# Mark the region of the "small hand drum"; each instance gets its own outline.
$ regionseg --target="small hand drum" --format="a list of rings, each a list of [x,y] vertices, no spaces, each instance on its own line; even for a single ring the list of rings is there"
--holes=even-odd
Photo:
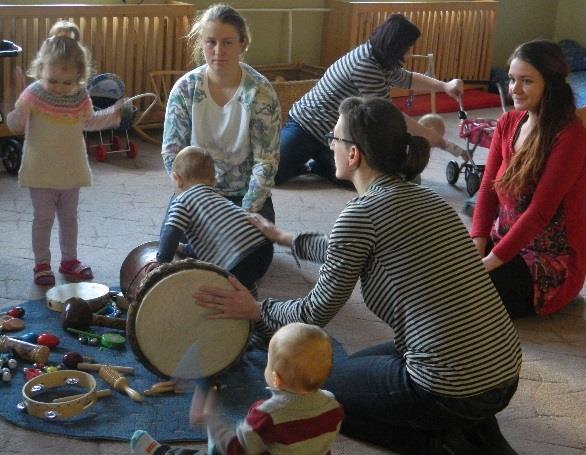
[[[110,291],[109,287],[103,284],[86,282],[81,282],[77,283],[72,283],[55,286],[47,291],[46,296],[47,307],[54,311],[63,312],[65,303],[69,298],[76,297],[85,300],[91,308],[92,312],[96,312],[101,309],[106,305],[111,302]]]
[[[232,290],[227,271],[211,264],[189,259],[163,265],[144,276],[139,285],[122,286],[122,281],[136,283],[135,279],[122,279],[123,275],[136,277],[136,268],[144,270],[144,265],[138,261],[124,261],[121,277],[121,289],[128,294],[129,306],[127,321],[127,338],[138,360],[158,376],[186,379],[195,379],[212,376],[223,371],[239,359],[247,346],[251,330],[251,322],[231,319],[212,320],[206,318],[212,312],[197,305],[193,293],[202,285]],[[142,256],[146,262],[152,259],[149,254],[133,251],[129,256]],[[134,266],[135,270],[124,270],[125,266]],[[151,243],[141,249],[156,247]]]

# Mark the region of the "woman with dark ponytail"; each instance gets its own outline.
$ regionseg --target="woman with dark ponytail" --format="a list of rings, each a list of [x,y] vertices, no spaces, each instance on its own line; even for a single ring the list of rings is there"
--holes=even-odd
[[[417,26],[401,14],[392,14],[374,30],[368,40],[348,52],[328,67],[325,73],[315,86],[291,107],[280,135],[280,156],[278,170],[275,176],[275,184],[279,185],[296,176],[305,172],[307,161],[311,163],[311,172],[335,182],[335,170],[324,134],[332,130],[337,121],[339,104],[346,98],[352,96],[365,96],[389,98],[391,87],[442,92],[456,99],[463,94],[463,80],[455,79],[445,82],[420,73],[406,70],[404,64],[421,33]],[[424,127],[412,118],[405,115],[408,130],[412,134],[425,137],[432,146],[444,149],[455,156],[467,153],[454,143],[447,140],[432,129]]]
[[[561,49],[556,43],[546,40],[535,40],[519,45],[509,60],[509,91],[513,99],[515,110],[502,116],[499,120],[492,142],[475,210],[471,234],[484,263],[511,317],[551,314],[563,308],[577,296],[583,287],[586,275],[586,131],[575,114],[575,104],[573,92],[566,80],[569,70]]]
[[[323,263],[317,283],[307,296],[290,300],[266,299],[258,302],[237,280],[231,279],[234,290],[229,291],[203,287],[193,293],[199,305],[213,310],[213,317],[256,320],[255,334],[269,335],[287,323],[298,321],[325,327],[348,300],[358,281],[366,307],[393,330],[394,338],[351,355],[336,357],[332,373],[325,387],[334,394],[346,411],[341,431],[349,436],[383,446],[401,453],[440,454],[514,453],[499,430],[495,414],[507,406],[516,389],[521,363],[521,352],[517,334],[458,214],[432,190],[408,181],[424,169],[429,159],[430,147],[425,138],[409,135],[403,115],[386,99],[353,97],[342,101],[339,110],[339,118],[332,132],[326,135],[335,162],[336,178],[352,181],[358,193],[340,214],[329,236],[313,233],[289,234],[256,215],[253,223],[272,241],[291,248],[297,258]]]

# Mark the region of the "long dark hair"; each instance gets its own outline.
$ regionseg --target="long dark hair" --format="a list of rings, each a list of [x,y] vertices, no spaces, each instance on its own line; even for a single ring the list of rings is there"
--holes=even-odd
[[[387,99],[374,97],[351,97],[344,100],[339,107],[339,113],[344,118],[347,131],[345,131],[364,155],[367,163],[372,168],[389,175],[402,175],[409,181],[422,172],[428,163],[430,155],[430,145],[425,138],[418,136],[411,136],[407,131],[406,123],[402,113]]]
[[[549,156],[552,147],[558,133],[569,123],[574,119],[576,107],[573,91],[566,80],[569,72],[569,68],[560,46],[551,40],[533,40],[520,45],[513,53],[509,59],[509,66],[513,59],[519,59],[533,66],[543,77],[545,84],[544,91],[537,112],[538,119],[537,123],[526,139],[522,148],[515,153],[506,171],[495,183],[495,188],[509,191],[518,198],[523,191],[537,183]]]
[[[387,20],[373,31],[369,40],[372,46],[374,55],[377,61],[386,69],[391,69],[404,64],[403,58],[405,54],[414,44],[421,34],[417,26],[412,23],[404,16],[400,14],[392,14]]]

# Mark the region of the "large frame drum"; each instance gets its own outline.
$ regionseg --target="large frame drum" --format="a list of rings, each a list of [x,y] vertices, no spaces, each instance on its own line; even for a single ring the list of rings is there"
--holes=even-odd
[[[208,377],[220,373],[239,359],[247,346],[252,327],[249,321],[229,319],[211,320],[206,317],[213,312],[198,306],[193,294],[201,284],[226,289],[234,289],[227,279],[230,274],[215,265],[191,259],[181,260],[162,265],[149,273],[144,272],[149,263],[155,260],[158,242],[151,242],[139,246],[130,253],[122,264],[120,275],[121,288],[129,303],[127,323],[127,337],[136,357],[152,372],[163,377],[194,379]]]

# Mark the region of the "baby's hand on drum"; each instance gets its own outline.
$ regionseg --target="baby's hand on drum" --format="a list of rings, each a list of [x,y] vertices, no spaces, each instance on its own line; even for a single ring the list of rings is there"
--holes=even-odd
[[[208,319],[231,319],[252,320],[256,321],[261,319],[260,309],[260,305],[245,286],[240,283],[235,277],[229,275],[228,279],[234,288],[229,290],[204,286],[200,287],[193,295],[198,305],[214,311],[215,312],[207,316]]]

